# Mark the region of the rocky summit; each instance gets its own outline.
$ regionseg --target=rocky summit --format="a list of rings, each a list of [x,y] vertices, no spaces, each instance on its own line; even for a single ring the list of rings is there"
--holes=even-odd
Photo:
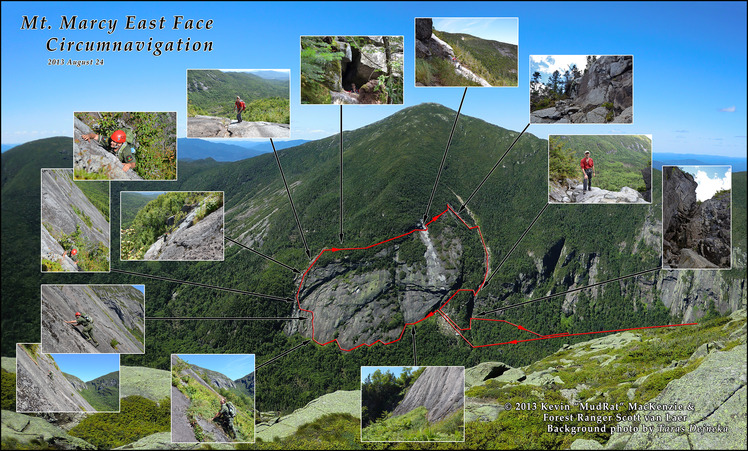
[[[554,203],[574,203],[597,204],[618,204],[622,203],[639,204],[650,203],[637,191],[628,187],[623,187],[620,191],[616,192],[593,187],[588,191],[583,191],[583,185],[574,180],[567,180],[567,189],[561,184],[554,182],[550,182],[549,202]]]
[[[567,93],[568,98],[556,101],[553,106],[531,111],[531,123],[633,123],[633,58],[629,56],[602,56],[588,66],[584,74],[571,81],[571,86]]]
[[[731,197],[729,191],[724,191],[703,202],[698,202],[695,193],[697,185],[692,176],[676,167],[663,167],[663,228],[664,232],[663,249],[664,264],[671,268],[727,268],[731,266]]]

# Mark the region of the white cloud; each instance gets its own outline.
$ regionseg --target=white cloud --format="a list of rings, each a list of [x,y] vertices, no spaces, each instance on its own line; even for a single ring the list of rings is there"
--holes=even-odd
[[[717,176],[710,178],[706,172],[702,170],[697,170],[694,179],[698,184],[696,191],[697,200],[702,202],[712,198],[717,191],[731,189],[731,169],[728,169],[724,178],[720,178]]]
[[[550,75],[557,69],[562,74],[567,70],[571,64],[575,64],[580,71],[584,71],[586,67],[586,61],[587,55],[531,55],[531,73],[537,70],[545,79],[545,76]]]
[[[725,112],[734,112],[736,111],[736,107],[734,106],[730,106],[732,107],[723,108],[718,111]]]

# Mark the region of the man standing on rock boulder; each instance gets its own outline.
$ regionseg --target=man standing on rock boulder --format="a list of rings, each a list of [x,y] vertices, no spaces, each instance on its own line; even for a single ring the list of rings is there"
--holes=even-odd
[[[591,191],[591,187],[592,179],[595,175],[594,163],[590,156],[590,151],[584,151],[585,157],[581,160],[580,165],[582,169],[584,178],[583,183],[583,191]]]
[[[108,139],[101,135],[94,133],[83,134],[80,138],[86,141],[93,139],[97,141],[102,147],[111,153],[115,154],[123,164],[123,171],[127,172],[130,169],[136,166],[134,138],[134,134],[132,131],[128,132],[121,130],[115,130]]]
[[[240,96],[237,96],[235,104],[235,106],[237,113],[237,120],[240,124],[242,122],[242,118],[241,115],[244,110],[245,112],[246,106],[245,102],[241,100]]]
[[[64,321],[70,324],[74,324],[75,326],[82,325],[83,327],[82,333],[86,340],[93,342],[95,347],[97,347],[100,345],[94,337],[92,332],[93,326],[93,320],[87,315],[83,315],[79,312],[75,312],[76,320],[72,321]]]

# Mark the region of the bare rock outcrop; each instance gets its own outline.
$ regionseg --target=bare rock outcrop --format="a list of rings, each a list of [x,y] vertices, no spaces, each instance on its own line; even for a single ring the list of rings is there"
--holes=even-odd
[[[144,294],[130,285],[42,285],[42,351],[46,353],[143,353],[145,349],[142,340],[144,332]],[[64,322],[74,320],[76,311],[89,315],[94,321],[93,333],[100,345],[96,347],[82,336],[80,329]],[[139,340],[132,332],[138,330]]]
[[[17,412],[75,412],[82,411],[91,412],[96,410],[83,397],[60,369],[50,355],[39,352],[38,345],[23,346],[19,345],[16,348],[17,369],[16,406]]]
[[[109,180],[144,180],[133,170],[123,171],[123,165],[115,155],[106,150],[94,140],[87,141],[80,138],[81,136],[92,132],[91,128],[79,119],[75,117],[74,130],[73,150],[74,162],[74,168],[89,173],[100,173],[106,176],[105,178]]]
[[[637,191],[628,187],[623,187],[620,191],[616,192],[602,189],[595,187],[588,191],[583,190],[583,185],[577,180],[566,179],[565,185],[555,182],[550,182],[549,202],[554,203],[615,204],[643,204],[650,203]]]
[[[143,260],[189,260],[212,261],[223,259],[224,245],[224,217],[223,206],[193,224],[197,208],[187,215],[172,233],[161,236],[144,254]]]
[[[663,170],[663,257],[665,266],[672,268],[726,268],[731,266],[731,215],[730,192],[719,193],[712,198],[701,203],[697,201],[695,192],[697,185],[692,176],[676,167],[666,166]]]
[[[290,137],[290,125],[277,123],[258,121],[242,121],[241,123],[236,120],[231,120],[227,118],[197,115],[199,116],[188,117],[188,131],[187,136],[191,138],[286,138]]]
[[[428,410],[427,419],[430,423],[441,421],[464,407],[464,395],[465,373],[463,367],[427,367],[415,382],[399,405],[392,412],[393,417],[405,414],[423,405]]]
[[[550,107],[531,111],[531,123],[633,123],[633,58],[629,56],[603,56],[590,64],[583,75],[572,80],[570,88],[567,93],[568,99],[558,100]],[[533,92],[533,99],[537,100],[543,97],[543,93]]]

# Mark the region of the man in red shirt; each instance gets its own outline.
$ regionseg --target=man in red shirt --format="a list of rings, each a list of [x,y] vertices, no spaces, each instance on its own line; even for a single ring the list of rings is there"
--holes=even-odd
[[[594,164],[592,159],[590,157],[590,151],[584,151],[585,157],[581,160],[580,165],[582,169],[584,178],[583,183],[583,191],[591,191],[591,183],[592,179],[595,174]]]
[[[235,104],[236,109],[237,113],[237,120],[240,124],[242,122],[242,118],[241,115],[244,110],[245,112],[246,106],[245,102],[240,99],[240,96],[237,96]]]

